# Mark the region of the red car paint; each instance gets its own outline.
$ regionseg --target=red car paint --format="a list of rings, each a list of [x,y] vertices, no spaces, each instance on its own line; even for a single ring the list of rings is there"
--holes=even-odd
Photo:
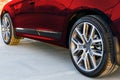
[[[68,38],[67,36],[69,32],[67,32],[69,27],[68,23],[76,13],[82,10],[86,10],[90,12],[94,11],[98,13],[100,12],[101,13],[110,18],[112,22],[112,24],[111,28],[114,36],[118,37],[120,41],[120,35],[119,37],[120,31],[120,27],[119,29],[120,21],[120,10],[119,12],[120,6],[120,0],[13,0],[4,6],[2,13],[7,12],[9,13],[12,19],[13,25],[15,29],[17,28],[28,29],[33,30],[46,32],[51,33],[49,32],[58,33],[59,33],[60,36],[57,36],[57,34],[55,38],[52,34],[50,35],[45,34],[43,35],[39,35],[24,33],[18,31],[18,33],[16,30],[16,35],[19,36],[26,37],[43,41],[56,44],[59,45],[64,46],[68,45],[65,43],[68,42]],[[88,12],[87,14],[89,14]]]

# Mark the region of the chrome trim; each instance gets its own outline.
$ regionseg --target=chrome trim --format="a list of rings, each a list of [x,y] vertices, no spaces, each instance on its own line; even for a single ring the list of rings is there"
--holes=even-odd
[[[16,30],[24,30],[24,28],[16,28]]]

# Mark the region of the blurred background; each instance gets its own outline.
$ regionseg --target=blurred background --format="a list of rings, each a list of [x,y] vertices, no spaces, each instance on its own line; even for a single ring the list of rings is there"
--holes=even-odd
[[[5,4],[9,1],[11,0],[0,0],[0,13],[2,9]]]

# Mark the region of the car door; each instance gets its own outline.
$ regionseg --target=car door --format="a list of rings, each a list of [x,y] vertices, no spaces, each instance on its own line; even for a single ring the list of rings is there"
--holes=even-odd
[[[44,32],[44,35],[41,34],[41,36],[56,38],[60,38],[61,36],[62,28],[63,30],[64,19],[67,13],[67,9],[69,6],[72,0],[36,0],[35,8],[35,12],[37,16],[37,19],[36,24],[38,24],[38,26],[36,26],[36,30],[39,30],[40,32]]]
[[[15,17],[14,21],[15,23],[15,27],[16,25],[17,29],[24,28],[24,29],[29,28],[35,28],[32,26],[36,25],[33,23],[35,22],[34,9],[35,5],[35,1],[33,0],[20,0],[16,3],[15,3],[13,7],[14,7]]]

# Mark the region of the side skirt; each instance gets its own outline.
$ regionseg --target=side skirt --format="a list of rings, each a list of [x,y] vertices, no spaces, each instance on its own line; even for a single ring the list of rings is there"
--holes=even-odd
[[[56,32],[50,31],[38,30],[25,28],[17,28],[15,29],[16,31],[17,32],[29,34],[40,36],[48,37],[52,38],[61,39],[61,32]]]

